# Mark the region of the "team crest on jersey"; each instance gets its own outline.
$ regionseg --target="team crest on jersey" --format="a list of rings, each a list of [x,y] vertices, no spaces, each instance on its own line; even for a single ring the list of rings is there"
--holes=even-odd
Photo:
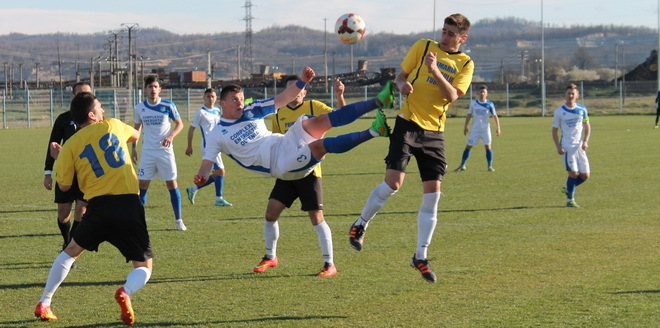
[[[221,132],[224,136],[225,135],[230,132],[226,129],[222,129]]]
[[[249,111],[245,113],[246,117],[252,119],[254,117],[254,113],[251,112],[253,111]]]

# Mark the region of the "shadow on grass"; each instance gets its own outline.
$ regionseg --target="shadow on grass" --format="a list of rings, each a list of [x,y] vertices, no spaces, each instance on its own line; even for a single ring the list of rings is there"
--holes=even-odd
[[[34,209],[18,210],[14,210],[0,211],[0,214],[7,214],[22,213],[26,213],[45,212],[57,212],[57,210],[55,206],[53,209]]]
[[[613,292],[609,294],[611,294],[615,295],[620,294],[653,294],[660,293],[660,290],[641,290],[637,291],[631,291]]]
[[[230,280],[257,279],[275,279],[280,278],[303,277],[315,276],[315,274],[285,275],[276,275],[260,273],[250,273],[235,274],[202,276],[182,277],[168,277],[149,280],[148,285],[187,282],[211,281]],[[101,286],[120,286],[124,284],[126,280],[119,280],[115,281],[70,282],[64,281],[60,287]],[[46,280],[32,283],[12,284],[0,284],[0,290],[8,290],[23,289],[39,287],[43,287]],[[50,267],[49,263],[46,267]]]
[[[4,235],[0,236],[0,239],[13,238],[25,238],[38,237],[42,237],[59,236],[59,234],[48,233],[44,233],[42,234],[34,234],[14,235]]]
[[[349,317],[346,316],[284,316],[280,317],[271,317],[237,320],[203,321],[205,322],[165,322],[143,323],[136,320],[136,325],[147,327],[149,326],[156,327],[183,326],[223,326],[240,323],[263,322],[279,322],[282,324],[289,322],[309,320],[345,319]],[[77,325],[67,326],[72,328],[76,327],[81,328],[108,327],[115,327],[120,325],[120,322],[109,322],[105,323],[96,323],[92,325]],[[0,322],[0,325],[5,324],[9,325],[24,324],[30,321],[14,321],[12,322]]]
[[[114,281],[92,282],[63,282],[59,288],[73,286],[121,286],[126,282],[123,280],[121,281]],[[0,290],[6,290],[23,289],[39,287],[39,288],[43,288],[46,282],[45,280],[40,282],[32,283],[14,284],[0,285]]]

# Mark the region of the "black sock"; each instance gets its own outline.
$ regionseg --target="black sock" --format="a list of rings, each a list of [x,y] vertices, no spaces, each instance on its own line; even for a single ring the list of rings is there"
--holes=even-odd
[[[65,223],[61,223],[58,219],[58,226],[60,230],[62,236],[64,240],[64,246],[66,246],[70,240],[71,233],[70,235],[71,225],[70,220]]]

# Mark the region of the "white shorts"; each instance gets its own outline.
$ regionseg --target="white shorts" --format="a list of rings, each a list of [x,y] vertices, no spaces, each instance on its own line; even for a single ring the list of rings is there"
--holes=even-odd
[[[588,158],[586,152],[580,146],[563,149],[566,151],[562,156],[562,159],[565,165],[566,171],[571,172],[590,173],[590,167]]]
[[[222,169],[226,168],[225,167],[220,153],[219,152],[214,162],[213,170]],[[203,150],[202,153],[203,155]]]
[[[470,146],[474,146],[478,144],[478,143],[480,139],[484,145],[490,145],[492,141],[491,133],[490,129],[486,129],[488,130],[477,131],[473,130],[469,133],[467,141],[467,145]]]
[[[174,153],[172,147],[167,148],[169,149],[147,150],[142,150],[140,156],[137,174],[139,180],[155,180],[159,175],[161,181],[172,181],[177,180],[177,168]]]
[[[308,119],[308,116],[302,115],[295,122],[280,141],[271,149],[271,176],[284,180],[297,180],[309,175],[320,162],[312,156],[309,144],[317,139],[308,134],[303,127],[302,121]]]

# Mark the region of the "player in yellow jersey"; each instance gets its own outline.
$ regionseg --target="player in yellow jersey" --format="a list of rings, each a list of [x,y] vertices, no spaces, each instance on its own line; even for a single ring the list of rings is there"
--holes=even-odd
[[[323,213],[323,201],[321,165],[317,165],[311,174],[301,179],[295,180],[287,180],[277,179],[269,197],[264,224],[264,237],[266,254],[261,261],[252,271],[257,272],[264,272],[269,268],[278,266],[278,260],[276,252],[277,242],[279,238],[279,228],[278,219],[285,208],[289,208],[296,199],[300,199],[301,210],[307,211],[312,224],[317,233],[319,243],[324,260],[324,264],[317,276],[324,277],[333,276],[338,273],[334,264],[333,254],[332,233],[330,228],[325,221]],[[307,94],[307,90],[302,90],[294,100],[285,106],[278,109],[272,120],[272,133],[286,133],[301,115],[317,116],[332,111],[332,108],[317,100],[303,100]],[[338,78],[335,82],[335,93],[337,97],[337,108],[347,105],[343,95],[345,86]],[[296,75],[291,75],[284,80],[288,87],[293,84],[300,78]]]
[[[395,81],[401,94],[405,95],[390,140],[389,152],[386,158],[386,173],[384,181],[372,191],[363,209],[360,217],[351,227],[348,240],[355,249],[362,250],[365,231],[369,223],[390,197],[400,189],[404,181],[406,168],[411,157],[415,155],[423,186],[423,196],[417,220],[417,248],[410,264],[421,272],[423,278],[430,282],[436,282],[436,276],[428,264],[427,252],[437,221],[437,209],[441,193],[441,182],[447,166],[445,156],[444,142],[445,114],[450,104],[466,93],[470,85],[474,69],[474,65],[469,56],[459,51],[460,45],[467,41],[470,24],[469,20],[461,14],[454,14],[445,18],[440,42],[424,39],[417,41],[408,52],[401,65],[402,70],[397,76]]]
[[[150,278],[152,270],[152,251],[144,214],[144,209],[139,197],[138,182],[127,144],[139,138],[139,132],[132,127],[116,119],[103,119],[104,111],[99,101],[90,93],[84,92],[77,95],[71,103],[71,113],[74,121],[82,128],[63,145],[52,143],[51,153],[55,159],[56,182],[63,191],[70,189],[75,174],[78,180],[80,188],[85,194],[88,200],[87,210],[82,221],[73,234],[71,242],[56,258],[50,270],[44,291],[34,313],[40,320],[57,320],[50,307],[53,295],[68,273],[71,266],[84,250],[97,251],[100,243],[107,241],[116,247],[128,261],[132,261],[134,269],[128,274],[125,284],[115,292],[115,298],[120,307],[122,321],[129,326],[135,322],[130,296],[142,288]]]

